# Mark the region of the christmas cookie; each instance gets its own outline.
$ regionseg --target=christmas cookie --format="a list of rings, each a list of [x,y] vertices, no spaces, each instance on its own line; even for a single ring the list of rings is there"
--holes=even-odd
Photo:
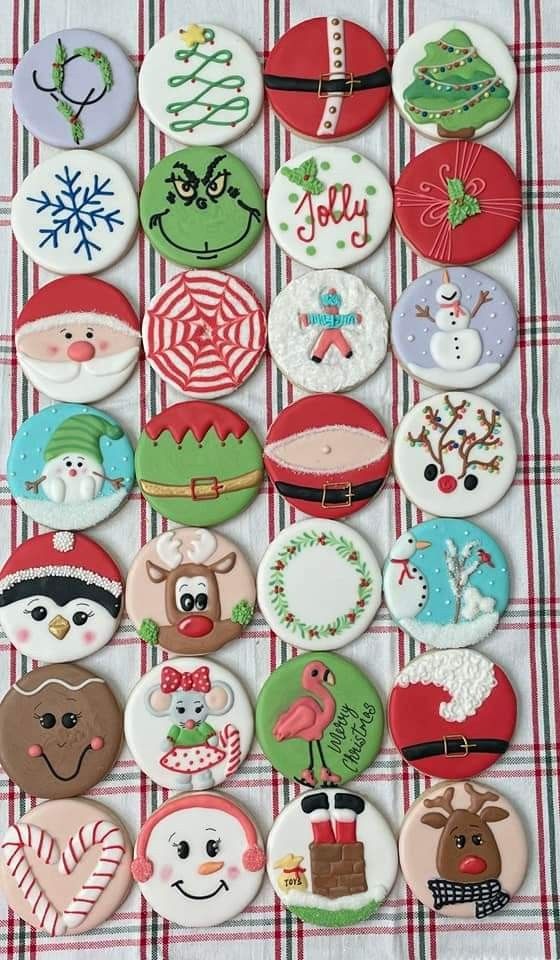
[[[514,102],[517,85],[517,74],[514,62],[505,44],[493,31],[472,21],[443,19],[423,27],[407,38],[395,56],[392,75],[393,94],[398,108],[405,119],[422,134],[437,140],[456,139],[468,140],[489,133],[506,118]]]
[[[9,641],[24,655],[43,662],[53,663],[77,660],[94,653],[110,641],[119,624],[122,611],[123,583],[119,569],[102,547],[84,535],[67,532],[56,532],[30,538],[18,547],[0,570],[0,622]]]
[[[173,405],[149,420],[140,436],[136,452],[136,471],[141,492],[153,508],[166,517],[179,523],[196,526],[212,526],[235,516],[249,505],[257,495],[263,477],[262,450],[259,442],[246,420],[226,407],[215,403],[191,401]]]
[[[291,257],[303,265],[318,269],[327,268],[342,268],[355,263],[370,255],[383,241],[391,222],[393,202],[391,188],[381,171],[368,159],[349,149],[334,146],[317,148],[303,152],[281,166],[272,181],[267,202],[268,223],[276,243]]]
[[[497,252],[519,226],[522,208],[520,182],[506,161],[497,153],[482,145],[457,140],[433,147],[412,159],[404,168],[395,186],[395,222],[405,241],[424,259],[445,265],[477,262]]]
[[[370,766],[379,751],[384,729],[383,707],[377,691],[367,677],[349,661],[338,655],[326,652],[299,656],[288,661],[274,671],[263,686],[256,705],[256,734],[265,755],[280,773],[306,786],[336,786],[354,778]]]
[[[475,387],[496,374],[507,361],[515,347],[517,328],[517,314],[506,292],[490,277],[472,268],[458,267],[431,271],[410,283],[394,306],[391,322],[391,337],[393,350],[400,362],[411,375],[433,387],[450,389]]]
[[[149,905],[161,916],[184,927],[202,927],[218,925],[237,916],[252,902],[261,886],[266,859],[260,834],[253,820],[240,806],[218,792],[202,793],[178,795],[160,806],[142,826],[136,842],[132,873]]]
[[[143,228],[152,246],[164,257],[183,266],[217,268],[226,266],[244,257],[259,239],[264,225],[264,201],[261,189],[247,166],[234,155],[223,149],[199,146],[187,148],[168,155],[152,168],[143,186],[140,198],[140,215]]]
[[[390,95],[390,75],[385,52],[375,37],[357,23],[334,16],[309,19],[295,25],[283,35],[273,48],[266,63],[264,80],[268,98],[274,112],[287,127],[303,137],[315,140],[341,140],[358,134],[372,123],[383,109]]]
[[[383,578],[384,597],[390,613],[397,624],[415,639],[432,647],[455,648],[473,645],[488,636],[495,628],[508,603],[509,593],[509,576],[507,562],[497,542],[481,528],[465,520],[445,519],[432,519],[409,529],[394,544],[385,563]]]
[[[74,403],[64,403],[46,407],[23,423],[13,438],[7,462],[7,479],[12,496],[24,512],[38,523],[53,529],[81,530],[94,525],[112,514],[127,498],[134,483],[133,449],[123,430],[111,416],[94,408]]]
[[[328,394],[303,398],[284,409],[273,423],[268,433],[264,450],[265,467],[279,493],[301,511],[313,516],[335,519],[350,515],[365,506],[382,488],[390,468],[390,445],[384,428],[374,413],[358,401],[348,397]]]
[[[479,652],[468,649],[454,650],[434,650],[423,654],[410,662],[397,676],[387,705],[388,722],[392,738],[405,760],[426,775],[452,779],[478,774],[497,761],[507,750],[515,728],[517,709],[515,692],[503,670]]]
[[[253,738],[253,710],[245,691],[235,676],[222,666],[209,660],[175,658],[164,665],[158,665],[148,672],[132,690],[125,708],[125,735],[128,746],[141,770],[160,786],[176,791],[205,790],[213,787],[235,774],[247,754]]]
[[[96,152],[84,150],[65,150],[51,157],[35,167],[22,183],[12,201],[11,225],[15,238],[25,253],[40,266],[56,274],[87,274],[100,272],[119,260],[128,250],[136,234],[138,219],[136,195],[128,177],[116,162]]]
[[[150,364],[161,377],[182,393],[195,399],[210,399],[224,396],[234,391],[252,374],[260,360],[266,345],[266,317],[263,307],[249,284],[232,275],[215,270],[190,270],[176,275],[164,285],[151,300],[144,317],[142,333],[145,354]]]
[[[297,797],[283,809],[273,824],[267,843],[267,871],[273,889],[288,910],[301,920],[324,927],[344,927],[372,917],[386,898],[394,884],[398,870],[397,847],[391,828],[376,808],[358,794],[344,789],[308,791]]]
[[[53,936],[78,935],[86,933],[112,917],[127,895],[131,882],[130,872],[132,848],[126,829],[112,811],[99,803],[83,799],[65,799],[42,803],[27,812],[20,820],[9,827],[0,842],[0,883],[10,909],[22,920],[34,928]]]
[[[139,98],[143,108],[154,125],[166,135],[186,145],[215,146],[227,143],[243,135],[255,122],[261,110],[263,95],[262,72],[256,54],[246,41],[237,34],[220,26],[201,23],[186,26],[169,32],[149,49],[141,67],[139,77]]]
[[[137,364],[140,342],[139,320],[126,297],[112,285],[94,277],[81,276],[61,278],[43,286],[27,301],[16,322],[15,329],[16,354],[23,371],[34,386],[53,400],[87,403],[96,402],[112,393],[125,383]]]
[[[425,791],[408,810],[399,835],[399,859],[404,878],[417,898],[427,907],[445,916],[484,920],[506,906],[523,882],[528,860],[527,841],[522,823],[514,808],[504,796],[480,783],[461,780],[453,783],[441,782]]]
[[[122,710],[106,681],[75,664],[57,664],[35,668],[13,684],[0,703],[0,761],[7,775],[21,789],[33,796],[54,799],[76,796],[85,793],[103,779],[112,768],[120,751],[122,739]]]
[[[114,137],[127,125],[136,106],[136,73],[127,55],[114,41],[100,33],[79,29],[63,29],[42,39],[28,50],[14,71],[13,82],[13,106],[21,121],[32,135],[55,147],[66,149],[76,146],[92,148]]]
[[[393,466],[396,477],[405,494],[418,508],[436,516],[465,517],[480,513],[497,503],[506,493],[514,480],[517,458],[516,443],[510,424],[500,411],[484,398],[468,393],[452,392],[433,396],[416,404],[403,418],[394,434],[393,451]]]
[[[387,346],[387,320],[383,304],[358,276],[338,270],[311,271],[294,280],[276,296],[269,315],[269,347],[276,364],[294,385],[310,392],[325,392],[350,390],[368,378],[378,367],[385,357]]]

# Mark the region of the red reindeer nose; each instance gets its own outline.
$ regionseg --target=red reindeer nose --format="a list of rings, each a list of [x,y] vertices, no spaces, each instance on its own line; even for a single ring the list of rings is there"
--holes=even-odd
[[[444,475],[438,478],[438,487],[441,492],[446,493],[452,493],[456,489],[457,485],[457,480],[453,476],[449,475]]]
[[[183,635],[189,637],[202,637],[208,634],[212,631],[214,625],[212,620],[205,616],[201,615],[193,615],[183,618],[177,625],[178,631]]]
[[[487,867],[486,861],[480,857],[471,855],[462,859],[459,864],[459,869],[462,873],[471,874],[479,874],[485,871]]]
[[[68,471],[69,476],[74,477],[77,475],[77,470],[74,468],[70,468]]]
[[[95,348],[90,342],[84,341],[75,341],[68,348],[67,355],[72,361],[83,362],[92,359],[95,354]]]

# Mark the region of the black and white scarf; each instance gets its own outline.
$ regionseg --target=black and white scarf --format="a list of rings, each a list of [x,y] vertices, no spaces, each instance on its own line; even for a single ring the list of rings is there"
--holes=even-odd
[[[475,883],[469,883],[455,882],[440,878],[436,878],[429,880],[427,884],[433,896],[434,904],[434,909],[438,910],[447,905],[472,902],[476,902],[476,917],[480,918],[488,916],[504,907],[510,901],[510,896],[503,890],[497,878]]]

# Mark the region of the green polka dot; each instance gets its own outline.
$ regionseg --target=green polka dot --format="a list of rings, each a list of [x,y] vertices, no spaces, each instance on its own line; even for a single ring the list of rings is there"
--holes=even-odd
[[[320,164],[320,167],[322,170],[326,170],[330,169],[330,163],[326,161],[322,161]]]
[[[361,162],[362,159],[361,155],[357,154],[353,154],[355,155],[352,155],[352,160],[354,163],[358,163]]]
[[[289,228],[287,223],[283,222],[279,225],[281,231],[287,231]]]
[[[341,191],[343,187],[342,183],[338,182],[334,184],[336,191]]]
[[[311,224],[312,222],[312,217],[309,215],[308,214],[305,218],[305,223],[307,224]]]
[[[297,202],[299,198],[298,194],[294,193],[290,193],[288,197],[288,198],[291,203],[295,203]]]
[[[372,185],[368,185],[366,188],[366,194],[370,195],[370,196],[376,193],[376,188]]]
[[[371,238],[372,239],[370,234],[367,234],[366,237],[366,242],[371,242]]]
[[[344,249],[346,244],[345,245],[345,241],[341,240],[338,240],[336,243],[337,248],[340,249]]]
[[[333,210],[333,218],[337,220],[341,219],[343,214],[342,210],[336,209],[338,210]]]
[[[310,256],[314,256],[316,252],[316,248],[315,247],[311,245],[306,248],[306,254]]]

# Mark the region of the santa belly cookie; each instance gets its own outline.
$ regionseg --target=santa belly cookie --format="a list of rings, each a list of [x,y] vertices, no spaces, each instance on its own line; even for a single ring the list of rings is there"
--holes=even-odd
[[[384,108],[390,93],[390,75],[384,50],[374,36],[358,24],[335,16],[311,18],[295,25],[283,35],[273,48],[266,62],[264,80],[268,98],[274,112],[287,127],[303,137],[319,140],[341,140],[355,135],[370,125]]]

